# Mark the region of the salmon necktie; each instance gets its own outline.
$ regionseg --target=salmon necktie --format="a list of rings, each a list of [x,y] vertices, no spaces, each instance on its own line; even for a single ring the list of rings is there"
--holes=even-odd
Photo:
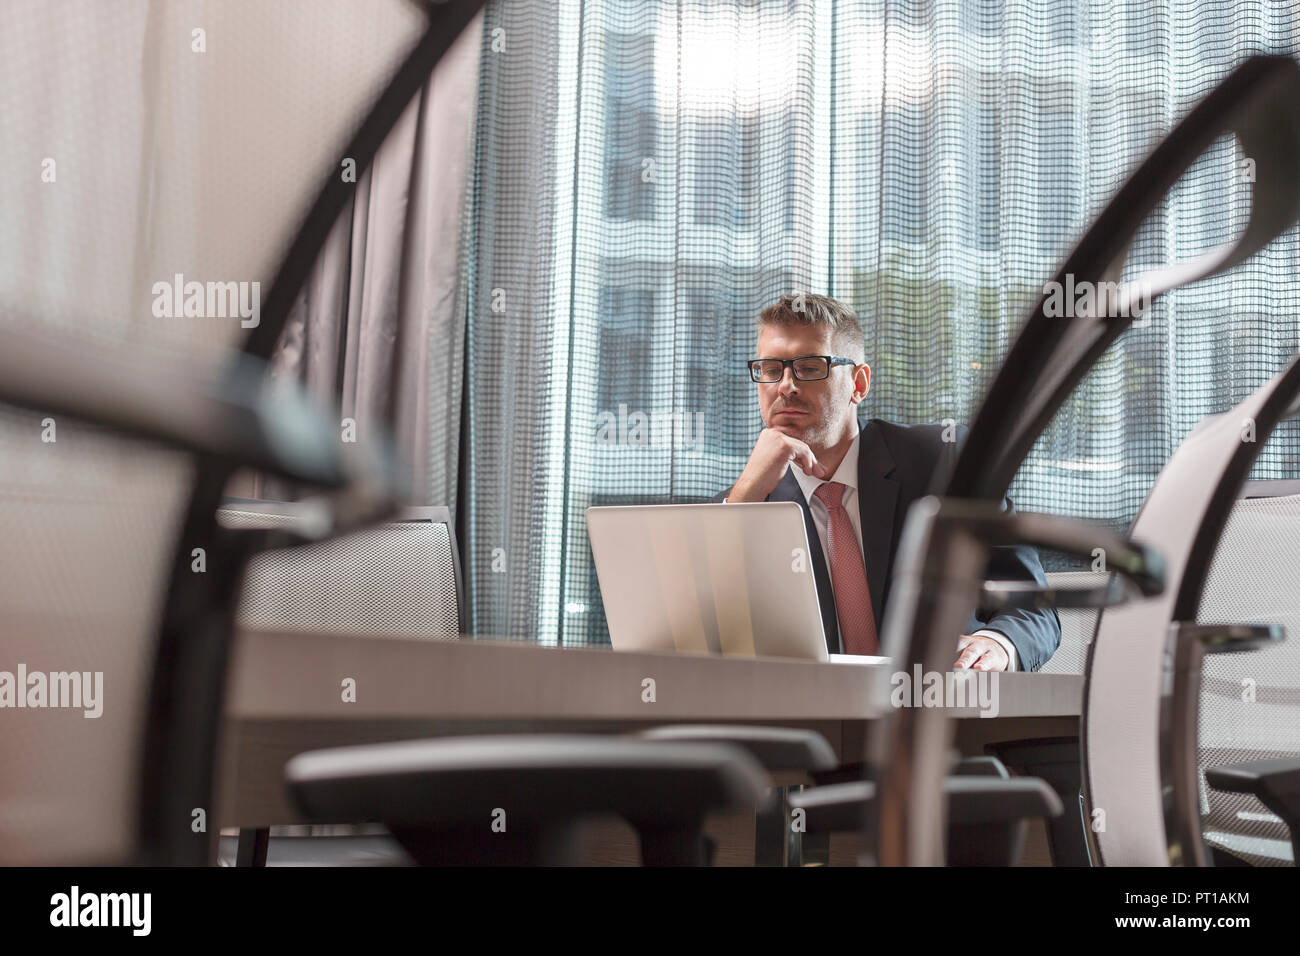
[[[879,652],[879,644],[863,558],[852,523],[842,501],[845,484],[838,482],[824,482],[813,494],[826,506],[829,516],[827,537],[828,557],[843,646],[846,653],[876,656]]]

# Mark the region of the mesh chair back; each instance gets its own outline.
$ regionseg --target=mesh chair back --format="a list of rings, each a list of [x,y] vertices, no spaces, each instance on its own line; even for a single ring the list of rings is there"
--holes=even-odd
[[[1100,616],[1097,633],[1089,652],[1084,718],[1085,785],[1096,844],[1105,865],[1164,865],[1168,864],[1160,760],[1160,700],[1168,626],[1173,620],[1196,541],[1203,532],[1229,469],[1238,463],[1246,420],[1261,421],[1261,442],[1268,437],[1262,412],[1288,373],[1281,373],[1228,413],[1205,420],[1184,440],[1158,477],[1132,527],[1131,538],[1160,552],[1165,561],[1167,589],[1155,598],[1106,609]]]
[[[407,508],[397,520],[315,544],[260,553],[249,561],[237,614],[239,627],[262,630],[302,630],[452,640],[460,636],[460,585],[459,563],[447,508]],[[218,521],[227,528],[288,528],[305,520],[302,511],[289,502],[229,503],[218,512]]]
[[[0,707],[0,864],[76,861],[105,862],[122,859],[131,845],[145,703],[150,674],[149,637],[156,633],[179,518],[189,488],[190,466],[183,456],[116,438],[61,419],[54,423],[55,442],[41,443],[42,416],[0,406]]]
[[[1245,496],[1237,501],[1214,555],[1197,618],[1200,623],[1275,623],[1285,626],[1288,639],[1249,653],[1209,655],[1204,659],[1199,729],[1198,774],[1203,836],[1208,844],[1260,865],[1293,864],[1291,839],[1284,823],[1252,795],[1218,791],[1205,786],[1204,768],[1255,759],[1300,756],[1300,482],[1250,482]]]
[[[1060,644],[1049,660],[1040,668],[1039,673],[1081,675],[1085,672],[1087,651],[1095,630],[1098,613],[1097,609],[1088,607],[1072,608],[1061,607],[1057,611],[1061,628],[1061,639]],[[1047,572],[1048,585],[1066,590],[1079,589],[1096,583],[1096,575],[1089,571]]]

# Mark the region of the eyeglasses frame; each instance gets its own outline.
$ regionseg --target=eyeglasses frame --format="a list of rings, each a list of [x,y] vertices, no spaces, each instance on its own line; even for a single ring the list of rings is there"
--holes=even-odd
[[[847,365],[854,366],[861,364],[850,358],[830,355],[802,355],[791,359],[761,358],[747,360],[747,366],[751,375],[751,379],[757,384],[777,384],[784,379],[785,368],[790,368],[796,381],[822,381],[828,379],[833,367]],[[817,378],[802,378],[793,367],[794,363],[812,358],[819,358],[826,361],[826,374]],[[756,366],[757,362],[780,362],[782,366],[781,374],[776,381],[767,382],[758,380]]]

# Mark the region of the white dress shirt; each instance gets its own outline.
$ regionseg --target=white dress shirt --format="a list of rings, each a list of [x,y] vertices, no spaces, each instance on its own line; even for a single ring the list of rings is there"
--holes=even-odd
[[[841,504],[846,510],[855,532],[860,551],[864,553],[864,568],[865,560],[861,523],[861,513],[858,504],[858,465],[860,438],[860,430],[854,437],[841,462],[829,480],[838,482],[846,486],[841,498]],[[828,542],[829,512],[827,506],[814,494],[825,480],[805,473],[797,463],[791,462],[789,466],[808,504],[824,555],[829,555]],[[1011,641],[1001,632],[988,629],[981,629],[974,632],[975,636],[985,636],[997,642],[1006,651],[1009,662],[1007,670],[1013,671],[1018,669],[1017,652]]]

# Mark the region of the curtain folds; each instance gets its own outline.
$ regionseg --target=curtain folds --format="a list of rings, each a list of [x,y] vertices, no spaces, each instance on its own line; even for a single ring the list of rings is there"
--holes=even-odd
[[[459,38],[389,135],[370,169],[356,170],[357,185],[352,204],[335,225],[289,319],[273,359],[277,376],[295,378],[322,402],[338,407],[341,435],[355,422],[355,441],[365,442],[378,422],[388,431],[410,474],[411,503],[456,506],[465,319],[459,269],[463,208],[471,159],[481,22],[481,16]],[[274,482],[261,478],[251,489],[256,496],[280,497]]]

